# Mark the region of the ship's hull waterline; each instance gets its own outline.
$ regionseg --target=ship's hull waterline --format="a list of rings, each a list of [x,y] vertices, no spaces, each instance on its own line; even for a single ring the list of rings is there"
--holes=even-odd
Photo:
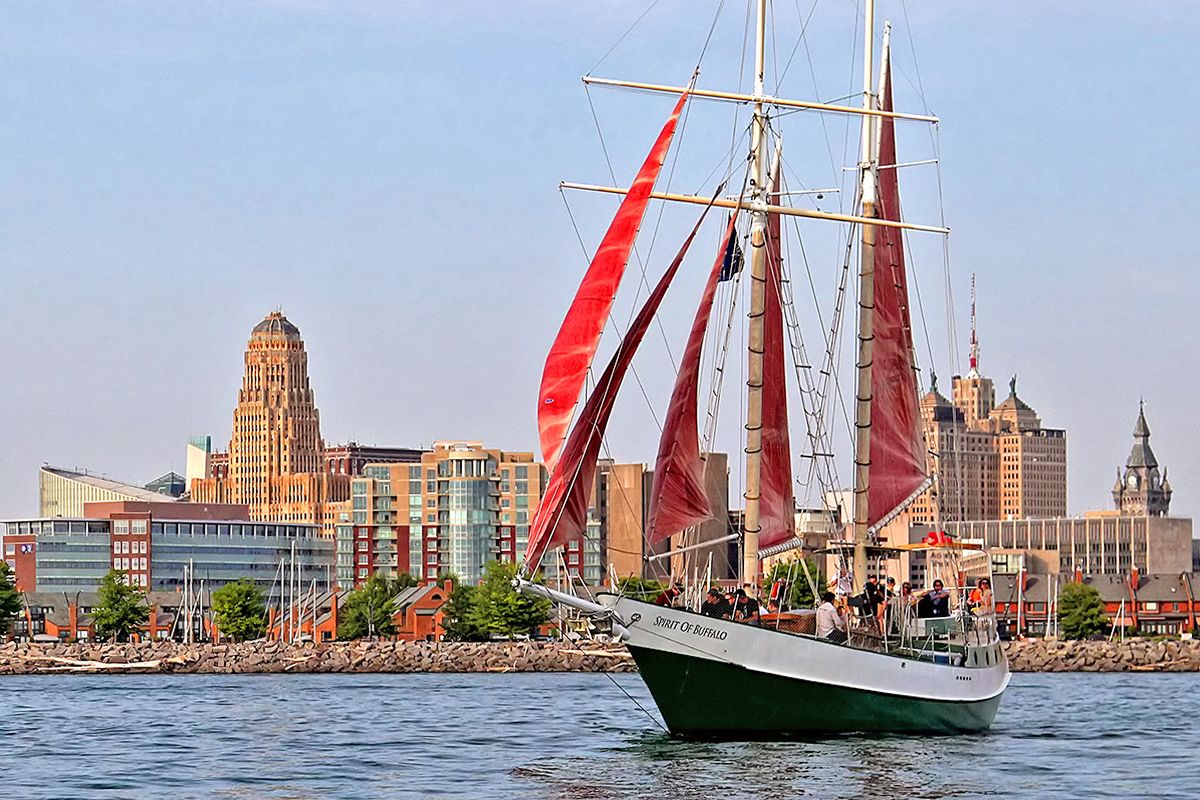
[[[622,598],[614,601],[615,610],[627,629],[626,642],[670,732],[675,735],[702,738],[750,738],[828,733],[967,733],[985,731],[991,724],[1010,676],[999,644],[974,649],[969,657],[977,666],[961,667],[855,649],[808,637],[788,634]]]

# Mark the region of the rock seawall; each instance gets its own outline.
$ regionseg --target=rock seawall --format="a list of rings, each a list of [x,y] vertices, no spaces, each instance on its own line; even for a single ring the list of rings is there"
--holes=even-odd
[[[1200,672],[1200,640],[1156,639],[1129,639],[1122,642],[1030,639],[1021,641],[1008,642],[1005,646],[1011,670],[1015,672],[1108,672],[1141,671]]]
[[[458,642],[424,643],[359,641],[291,644],[268,642],[187,645],[170,642],[127,644],[85,643],[63,644],[0,644],[0,675],[47,673],[148,672],[203,674],[305,673],[391,673],[574,672],[633,672],[636,668],[623,646],[580,645],[548,642],[465,643]]]
[[[247,674],[264,673],[405,673],[630,672],[637,670],[623,646],[550,642],[460,643],[348,642],[287,644],[272,642],[189,645],[163,642],[138,644],[0,644],[0,675],[119,673]],[[1034,639],[1005,644],[1010,664],[1014,672],[1043,672],[1200,671],[1200,640],[1059,641]]]

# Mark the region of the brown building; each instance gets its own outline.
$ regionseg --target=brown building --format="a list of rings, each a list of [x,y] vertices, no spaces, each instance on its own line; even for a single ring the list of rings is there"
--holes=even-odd
[[[972,369],[971,374],[953,377],[953,402],[937,392],[936,376],[931,389],[920,402],[927,446],[931,454],[931,467],[936,479],[935,488],[916,500],[907,513],[908,524],[932,524],[954,520],[1025,519],[1065,516],[1067,505],[1066,435],[1064,430],[1044,428],[1036,412],[1016,394],[1016,377],[1010,382],[1010,395],[997,406],[992,381]]]
[[[356,476],[361,475],[368,464],[402,463],[419,463],[425,450],[409,448],[383,447],[360,444],[356,442],[350,442],[345,444],[326,447],[324,453],[327,469],[331,474]]]
[[[732,533],[728,514],[729,494],[728,456],[724,453],[708,453],[706,479],[710,506],[714,511],[715,517],[691,530],[677,534],[652,546],[646,539],[653,471],[641,463],[618,464],[608,459],[600,461],[589,511],[589,522],[598,532],[588,540],[596,539],[603,552],[607,573],[620,578],[634,576],[658,580],[668,575],[705,578],[711,560],[712,578],[724,580],[735,575],[737,549],[724,540]],[[672,556],[653,557],[683,548],[692,548]]]
[[[246,504],[252,519],[324,525],[332,533],[332,519],[325,505],[346,499],[349,489],[349,476],[330,474],[320,430],[319,417],[307,371],[307,356],[299,329],[280,312],[272,312],[253,328],[245,355],[245,372],[234,415],[233,434],[224,466],[211,477],[193,480],[190,488],[192,501]]]

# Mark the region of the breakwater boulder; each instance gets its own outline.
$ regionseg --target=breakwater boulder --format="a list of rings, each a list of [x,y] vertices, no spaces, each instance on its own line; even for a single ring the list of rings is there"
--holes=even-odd
[[[369,641],[289,644],[277,642],[258,641],[245,643],[199,644],[188,645],[171,642],[124,644],[96,643],[0,644],[0,675],[36,674],[141,673],[234,674],[277,673],[498,673],[521,672],[632,672],[637,670],[624,646],[551,642],[492,642],[486,643]],[[1005,648],[1013,672],[1043,672],[1200,671],[1200,640],[1131,639],[1121,642],[1033,639],[1006,643]]]
[[[1134,639],[1122,641],[1086,641],[1043,639],[1031,639],[1006,643],[1005,648],[1013,672],[1104,672],[1149,671],[1191,672],[1200,671],[1200,640],[1158,639]]]
[[[193,644],[158,642],[119,644],[98,643],[0,644],[0,674],[155,672],[205,674],[301,673],[351,673],[614,672],[635,672],[632,660],[623,646],[550,642],[414,642],[369,641],[286,644],[279,642],[260,641],[243,643]]]

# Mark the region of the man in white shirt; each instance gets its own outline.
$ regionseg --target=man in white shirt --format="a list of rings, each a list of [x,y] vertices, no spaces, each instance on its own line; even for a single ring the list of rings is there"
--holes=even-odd
[[[841,643],[846,641],[845,620],[834,604],[834,593],[826,591],[822,596],[822,602],[817,611],[817,636],[836,642]]]

